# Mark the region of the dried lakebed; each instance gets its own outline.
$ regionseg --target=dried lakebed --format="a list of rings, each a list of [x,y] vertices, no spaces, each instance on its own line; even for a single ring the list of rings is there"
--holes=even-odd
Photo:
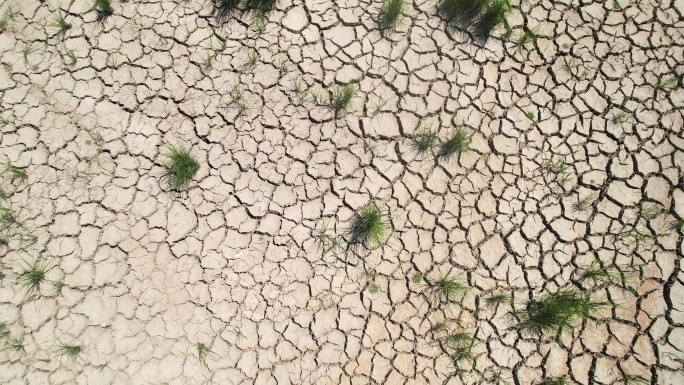
[[[19,384],[679,384],[684,383],[683,183],[684,147],[684,2],[516,2],[487,41],[460,22],[446,21],[441,1],[407,1],[395,21],[381,1],[280,0],[272,10],[219,10],[212,1],[150,0],[108,1],[3,1],[0,17],[0,384]],[[181,166],[179,179],[169,179],[169,161]]]

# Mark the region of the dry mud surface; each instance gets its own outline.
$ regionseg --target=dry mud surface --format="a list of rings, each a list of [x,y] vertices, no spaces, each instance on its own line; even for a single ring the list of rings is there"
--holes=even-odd
[[[27,180],[2,173],[3,206],[16,212],[20,223],[3,229],[0,319],[8,330],[0,356],[0,384],[453,384],[538,383],[545,378],[564,376],[578,384],[684,384],[684,291],[681,266],[682,234],[676,223],[684,214],[683,57],[683,1],[523,2],[507,17],[513,33],[504,40],[501,30],[483,46],[447,26],[437,13],[435,1],[414,1],[393,33],[378,28],[379,1],[281,0],[261,34],[250,17],[239,13],[218,26],[209,1],[133,0],[114,3],[114,14],[100,24],[89,0],[10,2],[16,12],[0,36],[0,162],[26,169]],[[618,303],[558,337],[526,335],[514,328],[511,309],[524,310],[526,301],[570,285],[594,293],[595,298]],[[344,237],[354,212],[371,200],[380,203],[393,230],[383,248],[325,251],[316,247],[323,226],[329,239]],[[457,123],[473,130],[471,151],[449,160],[416,152],[412,142],[420,125],[436,128],[445,139]],[[186,145],[202,164],[188,192],[178,195],[167,190],[163,155],[168,145]],[[443,306],[429,299],[427,282],[448,273],[471,288],[461,302]],[[348,114],[338,117],[312,98],[349,81],[358,81],[359,91]],[[434,327],[447,320],[451,329],[475,336],[471,360],[452,361],[453,347],[441,340]],[[24,295],[18,275],[34,262],[47,268],[47,277],[33,296]],[[625,276],[613,282],[583,280],[580,275],[598,259]],[[71,26],[62,42],[50,24],[59,5]],[[486,305],[491,294],[512,294],[512,304]],[[61,344],[83,347],[74,361],[59,353]],[[198,355],[198,342],[211,349],[204,366]],[[519,44],[524,31],[535,31],[537,38]],[[243,93],[244,110],[233,99],[238,88]],[[416,272],[426,277],[414,284]]]

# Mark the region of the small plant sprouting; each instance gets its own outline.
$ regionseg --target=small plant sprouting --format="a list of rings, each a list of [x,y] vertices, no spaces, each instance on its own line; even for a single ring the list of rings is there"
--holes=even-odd
[[[680,81],[680,77],[672,77],[668,79],[664,79],[664,75],[658,78],[658,79],[654,87],[657,92],[667,92],[672,90],[676,88]]]
[[[65,64],[69,67],[73,67],[77,62],[77,57],[74,51],[64,46],[64,54]]]
[[[544,170],[556,174],[562,174],[568,171],[569,165],[564,162],[562,158],[553,156],[550,160],[546,161],[543,166]]]
[[[110,16],[113,14],[112,0],[94,0],[94,8],[97,13],[97,20],[102,22],[106,20]]]
[[[634,225],[624,225],[618,232],[616,235],[617,238],[622,240],[627,243],[638,242],[644,242],[652,240],[655,237],[646,229],[640,228]]]
[[[383,0],[380,12],[380,23],[383,28],[393,28],[396,24],[398,20],[404,13],[405,0]]]
[[[5,343],[5,349],[16,353],[20,355],[22,355],[26,353],[25,345],[21,339],[13,337],[9,337]]]
[[[582,198],[578,199],[578,201],[572,205],[572,209],[575,211],[586,211],[592,206],[598,195],[596,193],[592,193]]]
[[[427,128],[423,128],[418,130],[414,142],[414,147],[417,152],[421,154],[431,152],[429,153],[434,153],[439,144],[439,140],[438,136],[437,131],[429,127]]]
[[[14,227],[20,227],[21,224],[17,215],[14,210],[10,207],[6,207],[0,206],[0,231],[4,232]]]
[[[646,220],[651,220],[656,218],[662,214],[666,211],[662,205],[655,203],[646,203],[641,205],[639,209],[638,214],[639,218],[642,218]]]
[[[462,300],[470,289],[468,287],[461,283],[454,277],[444,275],[442,276],[427,280],[428,290],[428,294],[434,304],[442,303],[447,304],[456,302]]]
[[[287,61],[283,60],[280,62],[279,71],[279,77],[281,78],[288,74],[290,71]]]
[[[383,217],[383,210],[374,202],[370,202],[355,213],[351,225],[346,232],[347,244],[352,247],[362,246],[367,249],[371,249],[382,245],[385,241],[389,232],[389,223]]]
[[[552,293],[547,293],[537,300],[532,300],[527,302],[525,310],[519,311],[514,311],[514,315],[519,321],[516,328],[525,334],[538,335],[547,333],[559,335],[566,331],[574,329],[579,321],[594,315],[602,309],[608,307],[611,303],[592,300],[590,294],[581,293],[576,289],[562,289]]]
[[[296,94],[300,101],[300,102],[305,100],[306,96],[306,86],[302,79],[299,76],[292,81],[292,91]]]
[[[442,144],[438,154],[441,157],[449,161],[455,157],[470,150],[470,144],[472,137],[472,133],[460,126],[456,126],[450,138],[444,142]]]
[[[319,225],[317,225],[314,231],[314,247],[324,255],[330,252],[334,252],[342,247],[341,242],[337,238],[332,236],[328,234],[328,222],[324,222]]]
[[[61,344],[56,348],[56,353],[61,357],[66,357],[68,363],[73,365],[79,357],[83,350],[82,346]]]
[[[6,168],[6,172],[11,175],[10,176],[13,180],[17,180],[20,182],[22,182],[26,180],[28,176],[25,169],[8,164]]]
[[[168,184],[171,190],[179,192],[186,190],[189,186],[192,179],[198,171],[200,166],[198,160],[191,155],[189,150],[183,147],[169,146],[168,151],[165,155],[168,161],[166,165]]]
[[[336,118],[348,112],[351,106],[351,102],[358,92],[358,88],[356,83],[351,83],[346,85],[336,86],[330,93],[330,107],[334,112]]]
[[[247,109],[247,105],[242,91],[237,84],[231,89],[230,94],[231,100],[231,104],[238,109],[239,116],[245,113]]]
[[[501,293],[497,294],[493,294],[488,297],[484,300],[486,305],[491,308],[496,308],[501,305],[508,304],[512,302],[511,296],[507,294]]]
[[[424,276],[422,273],[418,272],[411,277],[411,282],[415,284],[420,284],[422,281],[423,283]]]
[[[622,5],[621,7],[620,3],[616,0],[613,3],[613,9],[617,11],[622,10]]]
[[[526,27],[525,27],[523,33],[518,40],[517,45],[523,48],[527,48],[528,43],[534,43],[538,37],[538,28],[530,29]]]
[[[621,124],[626,122],[631,118],[632,114],[628,112],[621,109],[616,111],[615,111],[609,119],[612,124],[617,124],[615,125]]]
[[[30,67],[29,58],[32,55],[36,53],[41,52],[40,51],[39,47],[34,46],[33,43],[34,42],[30,42],[26,44],[22,50],[22,53],[24,60],[25,65],[27,68]]]
[[[214,361],[219,360],[220,356],[214,352],[206,345],[202,343],[197,343],[196,347],[198,352],[198,356],[200,363],[203,367],[208,367],[206,362],[207,358],[208,358]]]
[[[376,283],[374,282],[370,284],[368,288],[369,292],[369,293],[374,294],[378,294],[376,293],[380,292],[380,286]]]
[[[206,56],[203,60],[201,64],[201,69],[205,72],[207,72],[213,69],[214,61],[214,57],[209,51]]]
[[[60,10],[59,9],[54,17],[48,25],[48,26],[52,27],[56,29],[55,37],[59,38],[60,40],[64,39],[67,31],[72,28],[72,25],[66,21]]]
[[[253,50],[248,53],[247,58],[248,60],[246,66],[245,64],[245,68],[250,69],[255,67],[258,62],[260,58],[260,56],[257,51]]]
[[[48,270],[53,266],[44,260],[37,260],[30,264],[25,262],[24,270],[16,276],[16,280],[19,284],[20,289],[23,293],[25,299],[33,299],[40,293],[42,284],[48,281],[46,275]]]
[[[0,323],[0,340],[3,340],[9,337],[10,336],[10,332],[7,327],[5,323]]]

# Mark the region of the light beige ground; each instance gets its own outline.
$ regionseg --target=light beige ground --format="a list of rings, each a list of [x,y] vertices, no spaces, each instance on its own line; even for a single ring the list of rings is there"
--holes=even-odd
[[[436,14],[436,1],[415,1],[395,33],[381,34],[377,26],[378,1],[282,0],[262,35],[246,15],[217,27],[209,0],[116,2],[114,14],[100,25],[88,0],[61,1],[62,12],[73,26],[62,43],[48,25],[55,14],[57,2],[14,1],[19,13],[0,36],[0,162],[26,168],[29,177],[24,183],[3,174],[1,187],[13,195],[0,203],[18,212],[23,226],[11,229],[9,247],[0,248],[4,274],[0,291],[0,317],[27,352],[0,351],[0,384],[487,384],[499,373],[508,383],[533,384],[545,377],[566,375],[581,384],[623,384],[630,375],[654,384],[684,384],[684,284],[681,270],[682,236],[671,224],[684,215],[683,166],[684,162],[682,62],[684,2],[620,1],[621,11],[610,3],[524,2],[508,19],[514,34],[505,42],[496,36],[481,48],[443,23]],[[616,301],[620,306],[559,339],[523,337],[512,329],[508,305],[490,310],[483,301],[493,293],[514,292],[514,308],[523,309],[525,300],[566,285],[593,286],[576,278],[597,258],[626,272],[629,291],[614,285],[598,285],[596,297]],[[389,210],[394,232],[382,249],[354,254],[317,251],[314,235],[326,223],[330,237],[342,236],[354,211],[373,198]],[[415,154],[411,142],[419,124],[436,128],[445,139],[457,123],[473,128],[472,151],[451,162]],[[165,145],[188,145],[203,164],[191,189],[181,197],[168,193],[163,180]],[[417,271],[429,278],[450,272],[472,288],[462,305],[434,306],[425,295],[426,285],[410,282]],[[474,361],[454,365],[431,329],[446,319],[477,338]],[[330,110],[311,102],[311,95],[349,81],[358,81],[361,90],[349,114],[335,121]],[[37,298],[24,300],[14,276],[34,260],[51,266]],[[56,353],[60,342],[84,347],[75,364]],[[207,344],[215,354],[202,367],[195,344]],[[247,108],[242,114],[230,97],[235,86],[242,90]],[[640,206],[666,209],[654,219],[640,218]],[[569,165],[557,175],[542,168],[550,159]],[[524,27],[537,33],[538,39],[519,46]],[[574,203],[589,196],[587,210],[573,210]],[[308,92],[304,98],[293,91],[298,81]],[[68,66],[69,49],[78,59]],[[35,234],[37,243],[20,242]],[[224,49],[216,35],[227,38]]]

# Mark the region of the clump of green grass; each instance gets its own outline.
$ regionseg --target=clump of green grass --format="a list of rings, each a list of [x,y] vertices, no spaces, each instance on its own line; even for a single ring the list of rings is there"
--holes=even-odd
[[[521,311],[514,311],[514,315],[519,321],[516,328],[522,332],[533,335],[550,334],[561,334],[565,331],[574,329],[580,321],[594,315],[601,310],[611,305],[607,302],[596,301],[592,299],[590,294],[581,293],[576,289],[561,289],[556,292],[543,295],[540,299],[529,301],[526,305],[526,309]]]
[[[56,353],[61,357],[65,357],[70,364],[74,364],[79,357],[83,350],[82,346],[61,344],[56,348]]]
[[[427,292],[433,303],[445,303],[445,304],[457,302],[464,298],[469,289],[468,287],[461,283],[454,277],[443,275],[427,281],[428,288]]]
[[[470,144],[472,137],[472,133],[460,126],[456,126],[449,139],[443,142],[439,151],[439,156],[447,160],[451,160],[455,157],[470,150]]]
[[[474,30],[477,38],[483,41],[486,41],[494,30],[506,21],[506,16],[511,8],[508,0],[489,0],[484,10],[475,23]]]
[[[237,8],[241,0],[214,0],[215,12],[215,16],[219,24],[226,22],[229,17]]]
[[[202,343],[197,343],[196,347],[198,352],[198,357],[200,362],[203,367],[208,367],[206,362],[207,358],[211,359],[211,360],[215,361],[221,357],[214,352],[206,345]]]
[[[231,99],[231,103],[238,111],[238,115],[242,115],[246,112],[247,108],[247,104],[243,93],[240,87],[236,84],[231,90],[230,95]]]
[[[484,299],[486,305],[491,308],[496,308],[501,305],[508,304],[512,302],[511,296],[507,294],[501,293],[497,293],[499,294],[493,294]]]
[[[18,216],[12,208],[0,206],[0,231],[5,232],[15,227],[20,227],[21,225]]]
[[[192,179],[198,171],[200,166],[198,160],[191,155],[189,150],[183,147],[170,146],[168,151],[165,155],[169,162],[166,164],[168,183],[171,190],[180,192],[186,190],[189,186]]]
[[[583,282],[588,281],[594,285],[602,283],[620,283],[624,277],[623,273],[614,265],[605,265],[600,260],[596,260],[589,266],[580,270],[579,282]]]
[[[350,226],[346,231],[347,241],[348,245],[352,247],[360,246],[369,249],[382,245],[386,239],[389,232],[389,224],[384,218],[382,209],[374,202],[370,202],[355,213]]]
[[[55,28],[56,30],[55,36],[61,40],[64,39],[67,31],[72,28],[72,25],[66,21],[60,10],[59,9],[53,19],[49,22],[48,26]]]
[[[261,13],[267,13],[273,10],[277,4],[277,0],[247,0],[247,7],[254,12]]]
[[[592,205],[596,199],[598,195],[596,193],[592,193],[582,198],[578,199],[578,201],[572,205],[572,207],[573,211],[587,211]]]
[[[17,353],[17,354],[22,355],[26,353],[25,345],[21,339],[13,337],[9,337],[5,343],[5,350],[8,350]]]
[[[8,329],[6,324],[4,323],[0,323],[0,339],[3,340],[9,337],[10,334],[9,329]]]
[[[368,291],[369,289],[369,293],[374,294],[378,293],[380,290],[380,286],[376,283],[371,283],[369,286]]]
[[[112,15],[113,13],[112,0],[94,0],[94,8],[97,13],[97,17],[98,21],[104,21],[108,17]]]
[[[329,103],[330,107],[334,112],[336,118],[348,112],[351,107],[351,103],[358,91],[358,87],[355,83],[351,83],[345,85],[337,86],[330,91],[330,96]]]
[[[32,264],[26,263],[22,271],[15,277],[19,285],[20,291],[22,291],[25,299],[31,299],[36,297],[41,292],[41,285],[47,282],[47,276],[46,278],[47,271],[53,266],[44,260],[35,260]]]
[[[8,173],[13,180],[17,180],[20,182],[22,182],[26,180],[28,176],[25,168],[22,168],[14,166],[10,164],[8,164],[6,168],[6,173]]]
[[[404,13],[405,0],[383,0],[380,12],[380,23],[383,28],[393,28],[396,24],[398,20]]]
[[[433,153],[439,145],[439,140],[438,136],[437,131],[429,127],[427,128],[419,129],[416,135],[413,146],[418,153]]]
[[[411,279],[412,283],[416,284],[420,284],[423,280],[424,279],[424,275],[422,273],[418,272],[411,277]]]

